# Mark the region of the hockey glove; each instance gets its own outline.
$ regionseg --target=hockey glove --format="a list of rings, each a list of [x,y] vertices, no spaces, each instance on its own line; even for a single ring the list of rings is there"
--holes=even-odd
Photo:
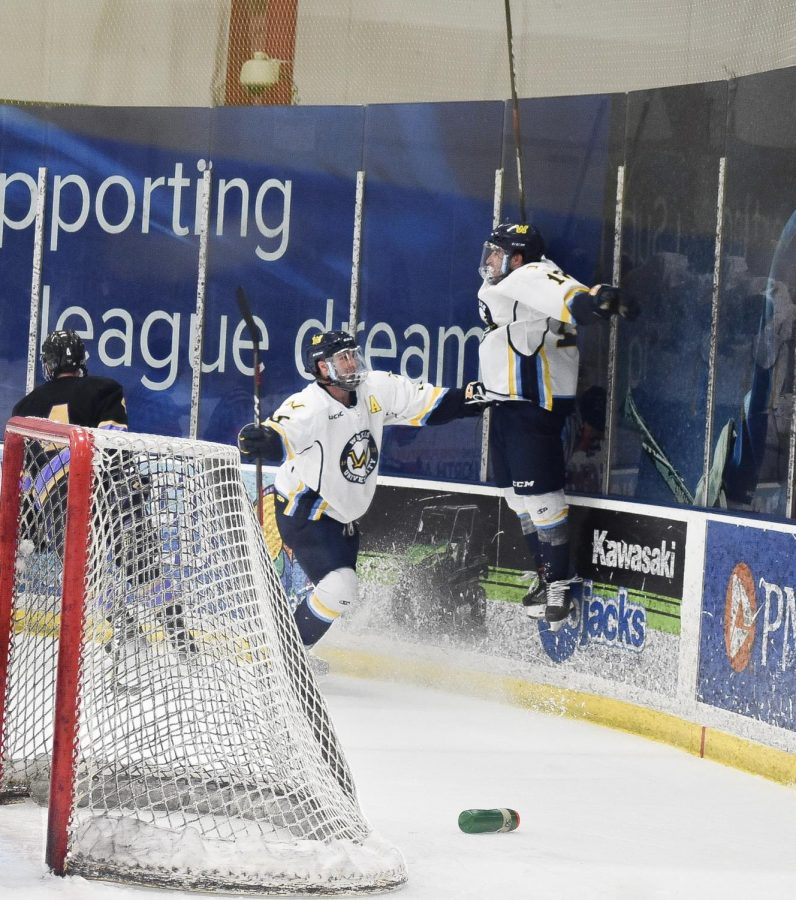
[[[436,425],[445,424],[458,418],[479,416],[491,402],[487,399],[483,384],[479,382],[471,382],[463,388],[455,388],[443,389],[442,394],[436,405],[431,411],[425,421],[427,425]]]
[[[478,404],[482,406],[489,405],[490,402],[487,397],[485,387],[483,383],[479,381],[475,381],[468,383],[465,387],[465,405]]]
[[[238,436],[238,447],[241,453],[247,456],[261,457],[269,455],[268,451],[271,443],[266,433],[266,429],[261,425],[254,423],[249,423],[242,428]]]
[[[592,298],[592,307],[594,314],[600,318],[608,320],[612,316],[617,315],[629,321],[633,321],[638,317],[640,310],[638,303],[631,297],[626,296],[619,288],[609,285],[595,285],[589,292]]]

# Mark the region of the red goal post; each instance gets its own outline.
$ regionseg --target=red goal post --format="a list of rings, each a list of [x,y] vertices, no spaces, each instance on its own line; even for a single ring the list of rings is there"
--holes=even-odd
[[[22,418],[12,418],[6,428],[3,457],[3,473],[22,473],[26,438],[48,441],[58,438],[68,444],[71,458],[67,516],[72,525],[66,532],[63,566],[63,583],[57,685],[54,709],[53,743],[46,858],[47,865],[57,874],[64,874],[67,829],[72,802],[72,750],[76,741],[79,652],[83,620],[83,586],[85,581],[92,474],[91,468],[93,441],[89,431],[49,421],[41,428]],[[4,738],[7,710],[8,665],[14,605],[15,560],[21,493],[21,477],[3,477],[0,496],[0,695],[2,699],[0,733]],[[3,779],[4,752],[0,757],[0,785]]]
[[[0,798],[29,795],[49,805],[47,863],[54,872],[183,889],[325,893],[383,891],[404,883],[407,871],[399,851],[373,831],[360,809],[350,770],[313,677],[241,477],[237,450],[229,446],[176,438],[80,428],[37,419],[12,418],[6,428],[0,501]]]

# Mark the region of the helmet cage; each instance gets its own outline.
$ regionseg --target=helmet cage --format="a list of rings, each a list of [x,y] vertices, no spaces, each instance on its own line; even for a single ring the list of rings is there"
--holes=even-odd
[[[365,380],[370,370],[357,345],[356,340],[350,333],[341,330],[313,334],[305,345],[303,355],[305,371],[322,384],[333,384],[348,390],[353,390]],[[328,370],[324,376],[319,372],[317,364],[323,360]]]
[[[507,275],[510,258],[510,254],[502,247],[497,244],[490,241],[486,241],[483,246],[481,258],[478,271],[482,278],[490,284],[495,284]],[[495,272],[494,261],[490,262],[490,258],[494,253],[499,253],[502,255],[500,264]]]
[[[338,386],[346,390],[353,391],[367,379],[370,369],[359,347],[341,349],[323,360],[327,367],[328,373],[326,381],[331,384]]]
[[[524,264],[541,260],[545,253],[545,243],[537,228],[529,223],[504,223],[496,227],[489,236],[484,246],[479,273],[489,284],[494,284],[509,274],[510,261],[516,253],[521,256]],[[501,250],[504,255],[499,271],[494,271],[494,265],[488,267],[486,262],[489,255],[497,250]]]

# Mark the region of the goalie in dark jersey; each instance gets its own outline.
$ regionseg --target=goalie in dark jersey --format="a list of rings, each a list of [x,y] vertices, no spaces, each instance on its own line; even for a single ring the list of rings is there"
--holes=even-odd
[[[127,430],[128,420],[123,387],[112,378],[89,375],[86,368],[87,353],[82,339],[74,330],[55,330],[43,341],[40,358],[45,381],[14,405],[12,415],[44,418],[61,423],[101,429]],[[123,512],[112,550],[114,564],[124,567],[125,578],[131,587],[142,587],[160,578],[160,566],[151,564],[158,559],[159,532],[148,524],[146,512],[149,496],[147,480],[126,452],[120,450],[104,476],[103,490],[115,493],[114,503]],[[64,524],[60,519],[61,512],[66,510],[66,480],[63,476],[69,465],[69,448],[54,451],[33,443],[26,469],[39,474],[24,481],[23,515],[29,517],[35,548],[40,551],[50,549],[63,556]],[[166,604],[162,610],[164,627],[176,649],[195,649],[180,604]],[[128,637],[137,630],[132,616],[125,610],[123,628]]]
[[[42,370],[45,382],[32,391],[14,406],[12,415],[45,418],[58,422],[96,428],[127,430],[128,420],[122,385],[112,379],[88,375],[86,367],[87,354],[82,339],[72,330],[53,331],[44,341],[41,351]]]

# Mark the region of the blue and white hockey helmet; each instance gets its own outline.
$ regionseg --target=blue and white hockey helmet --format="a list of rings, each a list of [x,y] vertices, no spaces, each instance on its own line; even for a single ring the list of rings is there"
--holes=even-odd
[[[523,264],[540,260],[546,251],[545,243],[539,231],[531,223],[503,223],[493,230],[483,247],[478,273],[490,284],[495,284],[508,274],[510,260],[516,254],[520,254],[523,260]]]

